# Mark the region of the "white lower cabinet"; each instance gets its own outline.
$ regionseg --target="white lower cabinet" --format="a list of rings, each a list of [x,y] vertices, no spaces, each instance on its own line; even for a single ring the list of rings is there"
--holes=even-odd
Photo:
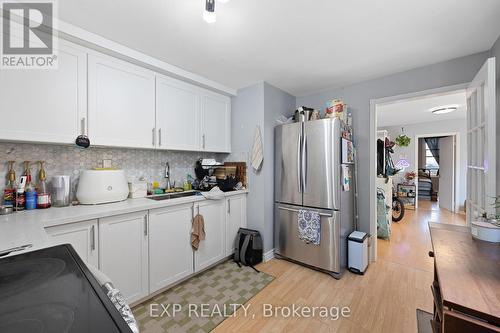
[[[44,228],[54,244],[71,244],[83,261],[97,268],[110,278],[116,288],[121,291],[127,303],[133,303],[157,291],[216,263],[234,252],[236,235],[239,227],[246,227],[246,194],[231,196],[222,200],[210,200],[167,207],[92,220]],[[200,213],[204,218],[206,238],[200,242],[199,249],[193,252],[190,240],[193,214]]]
[[[98,260],[98,224],[97,220],[89,220],[80,222],[45,228],[45,230],[51,239],[54,245],[65,244],[71,244],[77,253],[83,261],[97,268],[99,263]]]
[[[195,251],[194,260],[195,273],[217,262],[225,257],[225,200],[208,200],[199,203],[195,203],[195,213],[199,212],[204,218],[204,223],[206,235],[206,239],[200,242],[199,249]]]
[[[193,273],[193,251],[190,244],[190,236],[192,217],[192,204],[189,204],[151,210],[149,214],[149,261],[150,265],[149,270],[150,294],[173,283]]]
[[[120,290],[129,304],[142,298],[149,294],[148,268],[148,216],[147,211],[127,214],[99,219],[99,269],[111,279],[115,287]]]
[[[238,231],[240,227],[245,228],[247,227],[246,210],[246,194],[227,197],[225,201],[226,209],[226,227],[225,234],[226,238],[225,255],[228,256],[234,253],[234,251],[236,244],[236,236]]]

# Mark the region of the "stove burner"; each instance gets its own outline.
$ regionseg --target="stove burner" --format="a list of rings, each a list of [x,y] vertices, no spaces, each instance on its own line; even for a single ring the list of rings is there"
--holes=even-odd
[[[24,333],[28,332],[32,333],[69,332],[74,320],[75,313],[72,309],[60,304],[44,304],[42,305],[24,308],[4,315],[0,315],[0,332],[9,333]]]
[[[1,299],[24,292],[34,288],[39,288],[40,285],[56,277],[63,271],[66,266],[65,262],[63,260],[55,258],[41,258],[37,259],[26,260],[22,262],[13,261],[13,262],[0,263],[0,299]]]

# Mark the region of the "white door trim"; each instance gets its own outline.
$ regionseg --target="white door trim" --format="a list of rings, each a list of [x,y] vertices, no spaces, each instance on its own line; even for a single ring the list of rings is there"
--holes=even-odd
[[[376,261],[377,257],[377,222],[376,199],[376,189],[377,151],[376,147],[377,137],[377,114],[376,110],[378,104],[393,102],[434,95],[461,90],[465,90],[469,86],[469,82],[460,84],[442,87],[404,94],[373,99],[370,100],[370,153],[370,186],[370,224],[371,245],[370,250],[370,261]]]
[[[445,132],[443,133],[421,134],[415,135],[415,166],[414,170],[416,174],[416,179],[415,183],[416,189],[416,208],[418,208],[418,156],[419,148],[418,141],[420,138],[439,137],[446,137],[451,136],[455,137],[455,158],[453,162],[453,187],[452,191],[453,195],[453,208],[455,213],[458,213],[459,209],[459,203],[457,198],[459,198],[461,193],[460,190],[458,179],[460,160],[460,132]]]

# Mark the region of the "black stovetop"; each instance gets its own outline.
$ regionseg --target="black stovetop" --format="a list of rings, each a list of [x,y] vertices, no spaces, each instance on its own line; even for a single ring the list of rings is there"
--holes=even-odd
[[[7,333],[46,332],[50,333],[69,332],[132,332],[85,265],[70,245],[61,245],[53,247],[0,259],[0,332]]]

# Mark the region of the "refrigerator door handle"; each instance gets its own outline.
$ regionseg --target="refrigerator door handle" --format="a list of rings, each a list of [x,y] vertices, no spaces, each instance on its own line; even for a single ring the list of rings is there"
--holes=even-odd
[[[297,151],[297,178],[298,192],[302,194],[302,174],[301,170],[302,160],[302,126],[298,136]]]
[[[298,209],[294,209],[286,207],[280,206],[278,206],[278,209],[283,210],[294,212],[297,212],[298,214],[299,210]],[[319,213],[320,216],[329,217],[333,217],[333,214]]]
[[[302,155],[301,157],[302,161],[301,170],[302,176],[301,174],[302,180],[302,191],[305,192],[307,191],[307,176],[308,166],[307,145],[307,135],[304,134],[303,138],[302,147]]]

